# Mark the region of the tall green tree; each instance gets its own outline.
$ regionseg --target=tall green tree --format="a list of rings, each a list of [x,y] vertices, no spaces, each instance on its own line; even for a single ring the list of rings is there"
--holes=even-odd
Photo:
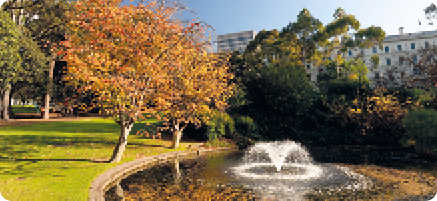
[[[42,3],[44,5],[42,6],[31,7],[33,11],[34,9],[38,15],[38,19],[32,21],[32,23],[29,27],[29,29],[32,34],[33,39],[37,41],[40,45],[41,49],[50,59],[50,66],[45,97],[45,102],[44,104],[46,109],[44,112],[44,119],[49,119],[49,105],[51,97],[54,95],[54,89],[53,78],[55,66],[55,62],[60,60],[62,55],[57,55],[56,53],[59,48],[58,43],[65,40],[64,36],[69,33],[69,29],[66,25],[68,19],[67,12],[73,10],[72,4],[65,0],[57,1],[47,0]]]
[[[303,64],[307,64],[307,60],[317,66],[321,63],[323,57],[330,57],[333,52],[337,49],[343,54],[349,48],[353,48],[357,47],[362,48],[367,48],[377,44],[381,44],[385,37],[385,33],[381,28],[373,26],[365,29],[360,29],[360,22],[352,15],[348,14],[341,8],[336,9],[334,16],[335,20],[327,25],[325,26],[317,19],[312,16],[308,10],[305,7],[300,13],[296,22],[290,24],[283,28],[281,34],[292,33],[297,34],[299,38],[299,43],[303,48],[301,60]],[[339,70],[340,61],[337,64],[337,75],[339,75],[340,69]],[[349,33],[350,28],[354,29],[356,33]]]
[[[301,52],[302,52],[301,62],[306,68],[307,64],[307,60],[312,58],[311,57],[318,52],[316,52],[316,45],[318,41],[313,41],[313,36],[318,32],[323,30],[323,24],[317,19],[313,17],[310,13],[310,11],[304,8],[297,17],[297,22],[290,24],[283,28],[283,33],[291,32],[297,35],[300,39],[298,43],[302,48]]]
[[[19,53],[20,41],[19,30],[17,26],[6,12],[0,11],[0,65],[0,110],[2,119],[9,120],[8,106],[9,107],[11,85],[12,85],[20,79],[22,79],[21,75],[26,71],[21,67],[22,59]]]
[[[18,47],[10,46],[7,48],[16,48],[20,55],[21,60],[20,61],[20,69],[15,75],[15,79],[11,82],[4,82],[9,85],[7,88],[8,90],[3,93],[1,102],[3,106],[3,115],[2,115],[4,119],[9,119],[12,113],[11,106],[11,99],[16,90],[21,88],[25,85],[31,85],[36,80],[43,78],[42,74],[46,65],[46,58],[42,55],[37,47],[37,45],[29,36],[27,30],[24,25],[24,22],[30,21],[29,18],[25,18],[22,6],[27,2],[21,1],[9,1],[2,5],[2,12],[7,13],[3,16],[10,19],[14,22],[16,27],[18,31],[18,41],[20,41]],[[3,76],[11,76],[6,74]],[[11,9],[5,9],[7,8],[13,8]]]
[[[2,7],[3,10],[9,12],[14,19],[18,19],[17,24],[19,24],[26,28],[25,31],[36,43],[33,47],[35,52],[43,52],[50,60],[48,66],[47,75],[38,78],[39,84],[34,83],[35,86],[45,83],[46,87],[40,87],[39,91],[44,92],[45,108],[44,118],[49,119],[49,104],[51,96],[53,95],[56,84],[53,85],[55,62],[59,60],[62,55],[57,55],[55,53],[58,49],[58,43],[64,40],[64,36],[69,32],[65,24],[68,20],[66,13],[73,9],[74,3],[64,0],[40,0],[34,1],[12,0],[5,3]],[[41,95],[37,93],[32,96]]]

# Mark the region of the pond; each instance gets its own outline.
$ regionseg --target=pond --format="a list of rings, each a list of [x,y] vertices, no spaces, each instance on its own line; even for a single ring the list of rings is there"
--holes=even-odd
[[[159,200],[167,198],[169,200],[205,200],[213,198],[213,200],[227,199],[236,200],[263,200],[267,199],[282,200],[303,200],[307,194],[312,192],[316,189],[353,188],[361,188],[356,186],[364,181],[351,175],[346,171],[328,163],[317,163],[310,160],[307,152],[299,146],[290,142],[283,147],[291,147],[282,161],[281,167],[275,166],[274,157],[265,156],[267,150],[274,149],[270,147],[277,144],[272,144],[238,152],[203,156],[197,159],[175,160],[135,173],[124,179],[117,185],[110,188],[105,194],[106,200],[120,200],[117,195],[123,196],[127,200]],[[272,156],[279,151],[274,151]],[[259,160],[265,160],[262,164]],[[249,152],[254,150],[259,152]]]

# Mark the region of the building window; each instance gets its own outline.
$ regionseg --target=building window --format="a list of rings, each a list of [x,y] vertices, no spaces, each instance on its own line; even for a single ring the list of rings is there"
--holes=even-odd
[[[415,43],[411,43],[411,49],[414,50],[415,48]]]
[[[429,47],[429,42],[425,42],[425,49],[428,49]]]
[[[391,65],[391,59],[387,59],[387,65]]]
[[[341,52],[339,51],[337,51],[337,55],[341,55]]]
[[[414,70],[413,74],[416,75],[420,75],[420,71],[418,70]]]
[[[328,60],[331,61],[331,57],[328,57]]]
[[[398,51],[399,51],[403,50],[401,49],[401,45],[397,45]]]
[[[414,56],[413,59],[413,63],[417,63],[417,56]]]
[[[399,64],[402,65],[404,61],[404,58],[403,57],[399,57]]]
[[[378,79],[380,77],[379,72],[376,72],[375,74],[375,78]]]
[[[352,54],[351,50],[350,52],[349,50],[349,56],[353,55]]]
[[[431,56],[428,56],[427,59],[428,62],[430,62],[432,58]]]
[[[310,69],[311,68],[310,65],[307,65],[307,69]]]
[[[385,47],[385,53],[389,53],[389,47]]]
[[[361,50],[361,55],[364,55],[364,50]]]
[[[376,47],[373,47],[373,53],[377,53]]]

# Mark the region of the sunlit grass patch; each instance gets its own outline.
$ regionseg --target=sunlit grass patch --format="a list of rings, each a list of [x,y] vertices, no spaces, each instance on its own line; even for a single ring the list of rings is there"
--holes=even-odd
[[[135,123],[128,138],[128,143],[120,164],[102,163],[98,161],[106,161],[110,158],[119,138],[120,126],[110,119],[86,119],[75,121],[64,121],[7,127],[2,127],[0,131],[0,175],[0,191],[3,197],[8,200],[86,200],[92,180],[100,174],[117,165],[143,157],[175,151],[187,150],[189,143],[182,143],[179,149],[169,149],[171,141],[147,139],[141,139],[133,133],[146,127],[145,122]],[[156,123],[155,120],[148,123]]]

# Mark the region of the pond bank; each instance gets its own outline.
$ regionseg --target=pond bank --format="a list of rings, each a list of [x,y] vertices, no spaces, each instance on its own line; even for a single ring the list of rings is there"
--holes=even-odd
[[[203,155],[219,153],[227,152],[238,151],[238,147],[221,147],[223,148],[208,149],[202,148],[192,151],[179,151],[173,152],[152,156],[146,157],[125,163],[115,167],[109,170],[95,178],[91,185],[89,192],[89,200],[96,201],[105,201],[104,195],[107,190],[112,186],[117,184],[123,179],[134,173],[149,167],[155,166],[172,160],[179,159],[193,159]]]

